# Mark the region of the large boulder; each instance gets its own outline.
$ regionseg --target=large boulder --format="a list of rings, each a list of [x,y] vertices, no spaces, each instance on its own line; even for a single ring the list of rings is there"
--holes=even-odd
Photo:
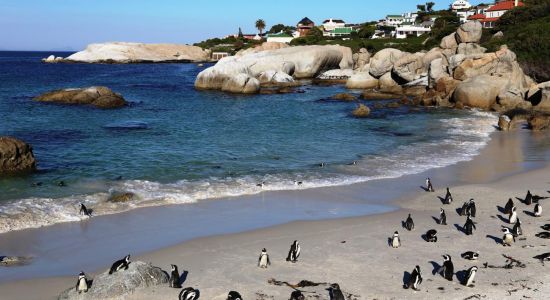
[[[469,21],[461,25],[460,25],[456,32],[457,40],[460,43],[479,43],[482,33],[482,24],[478,21]]]
[[[351,77],[354,73],[355,72],[351,69],[336,69],[332,70],[329,70],[324,72],[318,76],[317,75],[317,79],[324,80],[346,80]]]
[[[482,48],[479,44],[473,43],[460,43],[458,46],[457,50],[457,54],[470,55],[480,54],[485,53],[487,49],[483,47]]]
[[[398,78],[405,82],[410,82],[418,79],[428,71],[425,65],[423,59],[426,53],[417,53],[411,54],[406,52],[403,56],[394,63],[393,72]]]
[[[283,72],[271,70],[270,70],[263,72],[259,75],[258,80],[259,80],[261,84],[280,85],[287,85],[292,84],[295,82],[292,76],[289,75]]]
[[[350,77],[347,81],[346,84],[346,88],[353,89],[374,89],[378,88],[379,84],[379,80],[373,77],[367,72],[358,72]]]
[[[101,63],[133,63],[152,62],[156,63],[163,62],[189,62],[210,61],[211,50],[205,50],[196,46],[172,44],[149,44],[121,42],[111,42],[107,43],[100,43],[88,45],[85,50],[72,54],[64,60],[70,62]]]
[[[366,48],[361,48],[358,53],[353,54],[353,59],[354,65],[353,69],[356,70],[363,70],[364,66],[368,64],[369,64],[370,59],[371,55]]]
[[[395,62],[399,60],[405,53],[397,49],[391,48],[386,48],[379,51],[371,58],[370,63],[370,67],[369,71],[372,76],[378,78],[387,73],[391,71],[393,67]]]
[[[31,172],[36,170],[36,161],[32,150],[32,146],[22,141],[12,137],[0,137],[0,175],[23,172]]]
[[[271,50],[275,50],[283,48],[287,48],[291,46],[285,43],[275,42],[265,42],[253,48],[249,48],[238,51],[235,55],[236,56],[242,56],[263,51]]]
[[[260,81],[255,78],[243,73],[241,73],[231,77],[229,80],[225,81],[221,89],[222,91],[226,92],[235,93],[250,94],[257,93],[260,89]]]
[[[450,75],[448,71],[448,67],[445,63],[446,61],[442,58],[438,58],[434,60],[433,60],[430,65],[428,75],[428,86],[430,87],[434,87],[436,83],[440,78],[449,77]]]
[[[440,44],[440,48],[445,49],[454,49],[454,50],[458,47],[456,31],[452,33],[442,39]]]
[[[447,61],[447,57],[443,49],[436,47],[428,51],[422,58],[425,70],[428,70],[432,61],[436,59],[441,58],[445,62]]]
[[[502,110],[509,110],[518,108],[523,109],[530,109],[532,105],[531,102],[524,100],[524,97],[522,91],[515,88],[508,89],[502,90],[497,97],[497,102]]]
[[[453,102],[462,104],[466,106],[488,110],[496,103],[497,97],[503,88],[507,83],[507,79],[500,77],[483,74],[466,80],[457,85],[452,97]]]
[[[530,102],[535,110],[540,111],[550,112],[550,82],[544,82],[546,83],[541,83],[535,87],[529,89],[526,95],[526,100]]]
[[[161,269],[145,262],[137,261],[129,263],[129,269],[119,271],[109,275],[107,271],[95,277],[89,290],[85,293],[78,293],[73,286],[61,293],[58,299],[78,300],[95,299],[121,299],[137,290],[162,285],[168,285],[168,274]]]
[[[399,84],[393,79],[392,74],[393,73],[389,72],[380,77],[379,79],[379,83],[380,89],[385,90],[391,89],[391,88],[399,86]]]
[[[109,108],[119,108],[127,105],[127,103],[123,97],[119,94],[115,93],[107,87],[99,86],[94,86],[94,87],[71,89],[65,89],[48,92],[35,97],[35,100],[42,102],[46,102],[62,104],[79,105],[91,105],[100,108],[108,109]]]

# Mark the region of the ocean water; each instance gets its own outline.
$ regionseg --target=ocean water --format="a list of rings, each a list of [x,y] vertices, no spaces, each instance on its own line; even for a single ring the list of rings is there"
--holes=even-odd
[[[0,178],[0,232],[80,220],[78,205],[84,202],[97,215],[117,213],[140,207],[192,203],[196,201],[258,193],[264,190],[289,190],[349,184],[416,173],[470,159],[488,142],[496,120],[495,114],[472,111],[457,111],[439,108],[416,108],[404,106],[397,109],[376,109],[368,119],[354,119],[349,114],[356,104],[326,100],[332,95],[346,91],[342,86],[303,86],[304,93],[269,95],[234,95],[211,91],[197,91],[192,87],[196,74],[208,66],[201,67],[195,64],[142,64],[130,65],[42,64],[40,59],[52,53],[26,52],[0,52],[0,135],[14,136],[32,144],[40,172],[32,175]],[[95,85],[104,85],[123,95],[130,103],[129,107],[113,110],[39,103],[31,98],[41,93],[59,88],[86,87]],[[110,195],[124,192],[135,193],[134,200],[124,203],[108,202]],[[62,180],[67,186],[57,186]],[[265,181],[263,188],[256,185]]]

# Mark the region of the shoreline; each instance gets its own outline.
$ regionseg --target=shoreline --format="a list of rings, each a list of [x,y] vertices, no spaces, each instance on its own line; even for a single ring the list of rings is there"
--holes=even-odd
[[[439,195],[444,183],[455,183],[451,186],[458,185],[462,188],[471,184],[477,185],[481,183],[487,187],[515,177],[531,177],[535,174],[549,170],[546,163],[536,162],[530,162],[523,152],[526,145],[529,147],[532,143],[531,139],[536,138],[531,132],[520,131],[510,133],[494,132],[489,143],[473,160],[456,164],[448,167],[432,169],[423,173],[412,175],[408,175],[395,179],[378,180],[366,183],[362,183],[346,186],[310,189],[312,190],[266,192],[261,194],[263,203],[274,204],[273,198],[284,198],[283,204],[295,203],[293,209],[299,208],[299,204],[306,205],[318,205],[323,202],[330,203],[332,197],[340,197],[347,201],[348,209],[353,210],[363,206],[363,211],[353,211],[358,215],[342,217],[342,213],[331,216],[320,216],[313,213],[310,220],[302,218],[276,224],[267,224],[251,230],[244,229],[226,232],[200,237],[192,238],[169,245],[161,243],[156,246],[137,253],[139,255],[133,255],[134,260],[141,260],[150,261],[164,269],[169,267],[168,257],[178,257],[178,261],[181,261],[181,249],[189,249],[196,250],[208,245],[219,251],[220,245],[228,243],[234,248],[238,240],[243,244],[258,244],[247,242],[251,238],[258,240],[273,233],[289,237],[294,235],[293,230],[296,226],[310,228],[304,236],[317,236],[316,227],[322,227],[328,230],[335,225],[337,231],[350,226],[354,228],[363,222],[372,223],[386,223],[388,219],[404,218],[402,215],[404,210],[417,210],[423,215],[428,215],[418,206],[419,200],[434,195],[430,193],[424,193],[418,187],[423,181],[424,176],[430,176],[437,179],[434,183],[437,189],[435,194]],[[125,221],[129,218],[141,217],[141,222],[146,217],[157,217],[161,220],[166,221],[173,220],[161,218],[170,210],[185,210],[180,205],[176,207],[160,207],[155,209],[147,208],[125,213],[126,218],[111,217],[107,216],[93,219],[103,219],[101,223],[105,223],[103,229],[111,227],[121,221]],[[54,297],[67,287],[71,286],[74,282],[74,276],[64,277],[52,276],[35,270],[35,274],[45,274],[36,277],[47,277],[32,280],[40,289],[44,288],[47,292],[41,293],[42,299],[45,296]],[[16,298],[22,294],[31,293],[24,297],[30,299],[37,294],[24,289],[26,280],[5,280],[10,276],[3,275],[0,284],[0,292],[7,295],[8,299],[12,296]],[[133,243],[145,234],[153,243],[158,242],[156,235],[159,229],[166,229],[167,227],[141,231],[137,228],[135,232],[120,236],[120,232],[114,232],[115,237],[120,238],[124,241]],[[187,253],[182,256],[190,256],[194,259],[185,259],[186,263],[191,261],[195,271],[204,270],[200,263],[205,263],[204,258],[200,259],[200,253]],[[69,246],[81,256],[78,252],[83,250],[86,246],[70,244],[80,242],[70,239],[64,243],[56,245],[51,250],[59,250],[63,247]],[[277,249],[277,259],[287,252],[287,240],[278,242],[276,246],[267,247]],[[252,203],[250,199],[258,198],[258,194],[241,198],[250,198],[239,203],[234,200],[226,200],[226,203],[235,206]],[[92,263],[96,268],[86,269],[86,273],[95,274],[103,269],[108,263]],[[254,261],[258,251],[257,246],[247,250],[252,252],[250,257],[243,258],[254,267]],[[0,248],[5,248],[6,244],[17,240],[20,236],[15,232],[15,237],[3,240],[0,244]],[[383,191],[389,181],[402,187],[398,190]],[[27,230],[41,235],[46,234],[43,238],[48,238],[48,228]],[[203,211],[211,204],[215,206],[221,200],[204,201],[202,208]],[[60,251],[57,256],[50,255],[49,259],[63,260],[64,251]],[[84,225],[79,232],[87,234],[96,230],[88,228]],[[377,214],[365,215],[365,211],[372,211],[376,207],[380,209]],[[89,253],[93,253],[98,244],[90,245]],[[320,205],[318,213],[324,209],[330,209],[330,205],[326,206]],[[191,266],[180,266],[180,270],[192,270]],[[311,202],[302,198],[306,194],[315,201]],[[392,232],[376,232],[376,235],[388,235]],[[164,291],[164,287],[159,289],[167,293],[175,293],[175,289]],[[461,206],[461,199],[455,202],[453,206]],[[500,155],[494,157],[494,151],[499,151],[505,158]],[[362,195],[369,192],[377,192],[366,197]],[[55,225],[49,227],[68,227],[61,223],[59,226]],[[95,261],[102,256],[89,257]],[[412,269],[413,266],[406,265],[405,270]],[[428,273],[425,269],[425,278],[430,278]],[[365,197],[370,201],[365,206]],[[138,233],[138,236],[131,237],[132,233]],[[454,254],[455,261],[461,258]],[[7,268],[3,270],[18,270],[13,268]],[[454,212],[448,211],[448,217]],[[174,228],[178,230],[185,230],[185,228]],[[440,257],[432,257],[437,261]],[[372,206],[365,210],[368,204]],[[273,207],[267,207],[267,212]],[[80,270],[75,269],[75,275]],[[280,211],[281,207],[274,207]],[[243,215],[250,214],[250,210]],[[376,263],[383,263],[377,259]],[[247,270],[254,271],[247,266]],[[214,299],[223,299],[216,296]],[[110,253],[112,257],[117,254]],[[127,253],[120,249],[119,252]],[[202,285],[202,289],[208,288]],[[399,206],[396,211],[395,205]],[[118,225],[124,226],[122,222]],[[70,272],[58,270],[65,273]],[[295,202],[299,198],[299,203]],[[320,202],[317,198],[322,198]],[[275,256],[275,252],[270,253]],[[300,278],[305,279],[312,280],[309,278]],[[264,280],[263,285],[267,285]],[[280,296],[289,296],[284,294]],[[497,231],[497,235],[501,233]],[[301,240],[301,237],[296,237]]]

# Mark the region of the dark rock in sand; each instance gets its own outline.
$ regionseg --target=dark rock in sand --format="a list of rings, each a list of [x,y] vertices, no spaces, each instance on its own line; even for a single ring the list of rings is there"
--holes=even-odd
[[[134,199],[135,195],[135,194],[130,192],[127,192],[123,193],[116,193],[111,195],[107,201],[110,202],[117,203],[121,203],[130,201]]]
[[[32,150],[32,146],[22,141],[12,137],[0,137],[0,175],[6,174],[26,172],[31,172],[36,170],[36,161]]]
[[[145,262],[137,261],[129,263],[129,269],[119,271],[109,275],[107,271],[95,277],[88,292],[79,294],[76,290],[74,286],[61,293],[58,299],[122,299],[127,295],[139,289],[148,288],[163,285],[167,286],[169,275],[161,269]]]
[[[98,87],[93,87],[74,89],[66,89],[51,91],[35,97],[35,100],[42,102],[46,102],[62,104],[79,105],[91,105],[96,107],[105,109],[122,107],[127,105],[127,103],[123,97],[119,94],[115,93],[107,87],[97,86]]]

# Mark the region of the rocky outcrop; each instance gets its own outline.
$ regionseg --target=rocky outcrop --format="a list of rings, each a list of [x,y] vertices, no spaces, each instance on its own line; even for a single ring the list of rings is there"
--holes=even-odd
[[[0,256],[0,266],[11,267],[22,266],[27,265],[31,263],[32,259],[31,257],[11,256]]]
[[[56,63],[64,61],[62,57],[56,57],[53,55],[51,55],[46,58],[42,59],[42,62],[47,63]]]
[[[459,84],[454,92],[453,97],[454,102],[459,102],[466,106],[489,110],[496,102],[497,97],[501,91],[502,87],[506,85],[507,80],[503,78],[483,74],[466,80]]]
[[[352,115],[357,118],[363,118],[367,117],[370,113],[370,109],[365,105],[363,104],[359,104],[357,108],[352,111]]]
[[[440,48],[445,49],[455,49],[458,47],[457,38],[456,32],[454,32],[443,38],[440,44]]]
[[[25,172],[32,172],[36,170],[36,161],[33,153],[32,146],[18,139],[11,137],[0,137],[0,175],[4,175],[9,174]]]
[[[258,78],[260,84],[266,85],[264,84],[271,85],[293,85],[295,82],[292,76],[289,75],[283,72],[277,71],[270,70],[263,72],[261,72]]]
[[[259,52],[264,51],[281,49],[290,47],[289,45],[285,43],[275,42],[265,42],[255,47],[241,50],[236,53],[235,56],[242,56]]]
[[[367,72],[358,72],[350,77],[347,81],[346,84],[346,88],[353,89],[374,89],[378,88],[379,84],[379,80],[373,77]]]
[[[129,263],[129,269],[119,271],[109,275],[107,271],[95,277],[88,291],[80,294],[76,291],[74,286],[61,293],[58,299],[69,300],[104,299],[122,299],[129,294],[140,289],[153,287],[161,285],[168,285],[168,274],[159,268],[145,262],[137,261]]]
[[[350,101],[354,101],[357,99],[354,95],[346,93],[340,93],[331,97],[331,99],[336,100],[350,102]]]
[[[394,63],[393,72],[402,82],[410,82],[418,79],[427,72],[426,66],[423,60],[425,53],[416,53],[412,54],[408,53],[405,53]]]
[[[433,87],[434,87],[437,81],[442,78],[446,77],[450,77],[450,74],[448,72],[448,68],[443,58],[437,58],[432,61],[429,68],[428,77],[428,86]]]
[[[109,43],[100,43],[88,45],[85,50],[73,54],[63,60],[63,62],[103,63],[152,63],[175,62],[196,62],[209,61],[211,52],[196,46],[172,44],[151,44],[118,42],[111,42]]]
[[[483,47],[482,48],[479,44],[473,43],[460,43],[458,46],[457,50],[457,54],[462,54],[467,56],[472,55],[485,53],[487,49]]]
[[[317,79],[322,80],[344,80],[344,82],[354,74],[354,71],[351,69],[335,69],[333,70],[329,70],[324,72],[318,76],[317,75]]]
[[[35,97],[35,100],[42,102],[75,105],[89,105],[104,109],[117,108],[122,107],[127,105],[127,103],[123,97],[119,94],[115,93],[107,87],[97,86],[93,87],[72,89],[66,89],[51,91]]]
[[[469,21],[459,26],[456,32],[457,40],[460,43],[479,43],[482,33],[482,24],[478,21]]]
[[[353,68],[355,70],[363,70],[364,66],[368,64],[369,64],[371,56],[367,49],[363,48],[362,47],[359,51],[352,56],[354,65]]]
[[[403,52],[397,49],[391,48],[387,48],[377,52],[370,60],[370,66],[369,71],[372,76],[378,78],[392,70],[394,65],[404,54]]]
[[[379,78],[379,83],[380,89],[384,90],[388,90],[399,85],[393,78],[391,73],[389,72]]]

